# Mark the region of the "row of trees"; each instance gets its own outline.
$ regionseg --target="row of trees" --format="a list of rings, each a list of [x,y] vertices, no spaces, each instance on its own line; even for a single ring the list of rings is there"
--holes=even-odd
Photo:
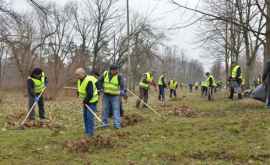
[[[116,0],[84,0],[80,2],[69,2],[63,6],[59,6],[54,3],[39,4],[34,1],[29,1],[35,6],[25,13],[17,12],[8,6],[5,0],[0,0],[0,83],[5,82],[8,86],[15,85],[25,86],[26,79],[31,71],[35,66],[39,66],[45,69],[50,81],[49,90],[52,97],[56,97],[59,91],[64,85],[74,83],[73,72],[76,67],[94,68],[101,72],[105,70],[109,64],[115,63],[121,66],[123,74],[127,76],[127,67],[131,67],[132,74],[131,87],[134,89],[142,74],[149,70],[159,70],[159,68],[167,68],[162,70],[179,79],[185,80],[199,75],[191,74],[187,76],[187,72],[181,73],[177,70],[183,70],[177,65],[182,65],[187,70],[193,70],[195,74],[198,69],[203,72],[202,66],[197,67],[198,62],[184,59],[184,56],[176,57],[177,53],[172,52],[172,48],[168,48],[164,53],[160,53],[164,46],[163,42],[166,38],[165,34],[158,32],[145,17],[135,14],[131,17],[130,32],[128,36],[126,32],[126,20],[124,11],[120,10]],[[130,48],[131,66],[127,66],[128,48],[128,42]]]
[[[185,7],[177,0],[172,0],[173,4],[200,14],[202,17],[197,21],[201,21],[200,31],[201,35],[200,36],[202,44],[208,53],[207,58],[216,60],[215,64],[211,70],[217,70],[217,66],[224,67],[226,80],[228,78],[230,71],[230,65],[232,61],[235,61],[242,65],[243,70],[247,85],[249,85],[262,71],[262,61],[267,62],[270,56],[270,1],[268,0],[204,0],[204,5],[203,10]]]

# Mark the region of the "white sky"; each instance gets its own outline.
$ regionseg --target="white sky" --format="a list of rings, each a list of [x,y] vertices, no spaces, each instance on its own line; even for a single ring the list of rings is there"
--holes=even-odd
[[[199,30],[199,25],[197,24],[188,27],[183,29],[173,30],[166,30],[169,28],[180,26],[187,25],[194,21],[200,15],[198,15],[186,10],[178,8],[170,3],[169,4],[169,0],[130,0],[130,8],[131,16],[133,12],[134,13],[139,13],[144,16],[148,16],[146,17],[153,22],[153,25],[160,30],[164,31],[170,39],[166,44],[171,45],[176,45],[179,49],[184,49],[189,59],[197,59],[204,64],[205,69],[209,70],[211,64],[213,64],[209,60],[202,57],[203,53],[208,53],[199,47],[201,45],[195,44],[198,39],[197,34]],[[15,9],[24,11],[28,9],[29,5],[26,0],[9,0],[11,4]],[[179,3],[186,5],[192,8],[198,7],[202,6],[202,2],[199,0],[178,0]],[[119,0],[120,5],[123,10],[126,6],[126,0]],[[60,4],[64,4],[70,0],[51,0],[56,2]],[[49,1],[49,0],[39,0],[40,2]]]

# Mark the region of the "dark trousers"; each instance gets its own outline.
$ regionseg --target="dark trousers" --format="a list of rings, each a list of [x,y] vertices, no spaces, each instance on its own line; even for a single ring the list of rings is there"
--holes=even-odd
[[[165,87],[160,85],[159,86],[159,95],[158,99],[161,101],[164,101],[165,99]]]
[[[148,91],[150,90],[140,87],[139,89],[140,93],[139,96],[140,100],[139,98],[136,103],[136,107],[139,108],[140,106],[141,100],[143,100],[146,104],[148,101]],[[142,106],[147,107],[145,105]]]
[[[206,87],[201,87],[201,95],[203,96],[207,96],[207,92],[208,88]]]
[[[232,99],[234,98],[234,92],[235,94],[234,87],[230,87],[230,94],[229,98]],[[242,99],[242,94],[240,92],[238,95],[238,99]]]
[[[208,99],[209,101],[213,99],[213,92],[214,94],[213,90],[214,92],[214,87],[208,87],[207,92],[208,90]]]
[[[176,97],[177,95],[176,94],[176,90],[174,89],[170,89],[170,99],[172,96]]]
[[[189,85],[189,90],[192,94],[193,86],[192,85]]]
[[[45,119],[45,114],[44,105],[44,101],[43,96],[41,96],[38,102],[39,114],[39,118],[41,119]],[[35,98],[31,96],[29,96],[29,111],[30,109],[35,102]],[[35,108],[31,111],[30,116],[30,120],[35,120]]]

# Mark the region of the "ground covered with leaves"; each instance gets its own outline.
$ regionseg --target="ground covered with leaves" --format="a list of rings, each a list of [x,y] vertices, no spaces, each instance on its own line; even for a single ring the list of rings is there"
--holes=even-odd
[[[45,102],[48,122],[47,127],[43,128],[36,126],[30,127],[23,130],[16,129],[24,116],[27,105],[26,104],[27,98],[24,98],[22,94],[1,91],[0,115],[0,164],[6,165],[13,164],[68,164],[72,165],[91,164],[125,165],[166,164],[170,165],[189,164],[270,164],[270,111],[264,108],[262,103],[249,99],[231,101],[225,98],[224,91],[217,94],[214,101],[210,102],[200,96],[199,92],[195,93],[179,92],[179,98],[175,99],[167,99],[165,106],[158,102],[156,95],[150,97],[150,105],[163,115],[163,119],[157,116],[149,110],[145,109],[138,110],[134,107],[136,99],[130,96],[128,104],[124,103],[125,115],[123,118],[123,129],[115,130],[112,126],[106,129],[99,128],[93,138],[89,139],[85,138],[83,132],[82,117],[82,113],[79,101],[75,98],[68,97],[58,100]]]

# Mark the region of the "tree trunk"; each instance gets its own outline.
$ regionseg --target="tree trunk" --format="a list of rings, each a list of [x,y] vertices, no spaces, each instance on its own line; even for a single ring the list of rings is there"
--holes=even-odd
[[[270,58],[270,0],[266,0],[267,10],[266,25],[266,42],[264,50],[264,65]]]

